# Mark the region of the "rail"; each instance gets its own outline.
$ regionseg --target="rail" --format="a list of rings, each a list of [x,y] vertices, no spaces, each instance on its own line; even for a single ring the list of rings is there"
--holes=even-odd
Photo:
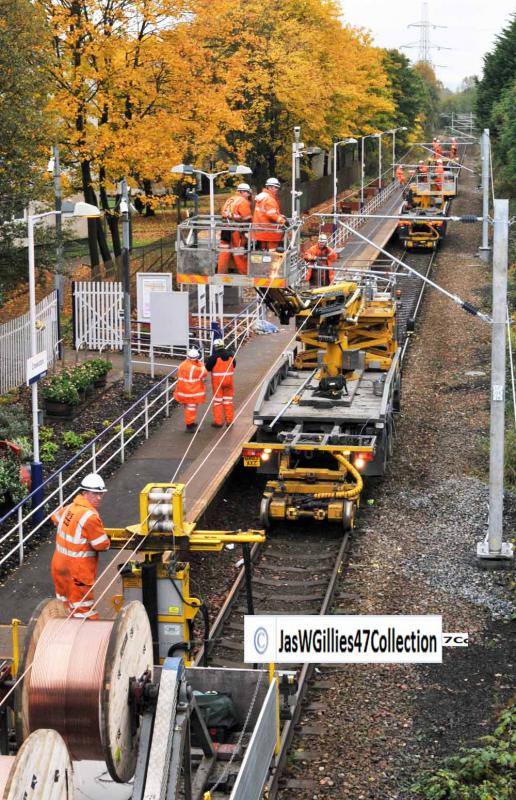
[[[128,446],[138,438],[148,439],[150,424],[162,414],[167,418],[170,413],[172,390],[175,385],[173,376],[177,369],[175,366],[169,373],[144,394],[122,414],[89,442],[58,470],[44,481],[41,488],[47,494],[43,501],[31,508],[36,492],[32,492],[0,519],[0,529],[12,520],[13,524],[6,532],[0,535],[0,568],[18,552],[19,564],[23,564],[25,545],[50,519],[55,510],[70,500],[75,493],[83,475],[92,471],[101,474],[114,459],[118,458],[120,463],[124,463]],[[43,518],[34,524],[34,515],[43,510]]]

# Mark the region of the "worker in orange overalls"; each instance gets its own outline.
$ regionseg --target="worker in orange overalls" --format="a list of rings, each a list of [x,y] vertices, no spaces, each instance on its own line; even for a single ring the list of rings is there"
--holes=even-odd
[[[438,159],[435,168],[435,174],[434,179],[437,191],[441,192],[443,191],[444,169],[442,159]]]
[[[396,167],[396,170],[395,175],[397,180],[401,186],[405,185],[406,181],[405,174],[402,166],[401,164]]]
[[[275,249],[283,239],[283,232],[280,227],[285,224],[286,219],[281,213],[278,195],[281,184],[276,178],[268,178],[265,184],[265,188],[256,196],[252,221],[253,225],[253,241],[257,242],[258,249],[265,250]]]
[[[433,141],[432,142],[432,146],[433,154],[434,158],[438,158],[442,155],[442,151],[441,144],[439,139],[434,137]]]
[[[224,347],[223,339],[216,339],[213,344],[213,353],[206,361],[206,368],[211,373],[212,379],[213,401],[213,419],[212,426],[218,428],[222,427],[225,419],[228,426],[232,425],[234,412],[233,406],[234,390],[233,376],[236,363],[233,353]]]
[[[92,588],[96,579],[98,560],[98,552],[110,549],[110,540],[106,533],[98,511],[103,495],[107,491],[103,480],[100,475],[92,473],[85,476],[80,485],[79,492],[70,504],[57,510],[52,516],[52,520],[57,524],[56,547],[51,564],[51,572],[57,598],[63,601],[71,611],[73,617],[87,619],[98,619],[98,614],[93,607],[94,601]]]
[[[417,172],[423,182],[426,182],[428,179],[428,166],[423,160],[419,160],[418,165]]]
[[[187,432],[194,432],[197,427],[196,421],[197,406],[205,402],[206,396],[205,380],[208,372],[200,360],[201,354],[197,348],[193,347],[187,350],[187,357],[179,366],[177,372],[177,381],[173,398],[184,406],[184,419]]]
[[[458,155],[458,148],[455,137],[451,139],[450,148],[450,155],[452,159],[456,159]]]
[[[247,254],[230,253],[231,249],[247,247],[247,235],[241,230],[226,230],[222,229],[219,247],[221,251],[218,256],[217,273],[222,274],[228,274],[232,256],[239,274],[246,275],[248,270],[247,259]],[[243,223],[251,222],[252,214],[250,202],[251,194],[251,187],[246,183],[242,183],[237,186],[236,193],[226,200],[222,210],[222,217],[229,222]]]
[[[337,260],[337,253],[328,244],[328,236],[323,233],[319,235],[318,242],[304,252],[304,260],[310,263],[318,262],[323,266],[329,266]],[[334,270],[320,269],[311,266],[307,269],[306,278],[309,283],[314,286],[325,286],[329,285],[333,282],[335,275]]]

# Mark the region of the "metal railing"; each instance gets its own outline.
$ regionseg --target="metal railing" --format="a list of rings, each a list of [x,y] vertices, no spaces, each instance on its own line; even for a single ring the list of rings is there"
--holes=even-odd
[[[251,302],[236,314],[230,314],[224,313],[222,319],[217,318],[217,322],[222,323],[222,334],[226,345],[235,349],[253,333],[255,324],[264,317],[265,308],[262,302],[257,299]],[[150,327],[148,323],[133,321],[132,325],[131,346],[134,363],[148,363],[135,360],[134,355],[146,356],[151,361],[151,375],[158,358],[185,358],[187,346],[180,346],[153,348],[151,342]],[[211,325],[211,320],[198,314],[192,314],[193,319],[199,324],[190,327],[190,339],[196,343],[204,353],[211,353],[213,340],[217,337]]]
[[[0,531],[5,524],[13,523],[6,532],[0,535],[0,567],[18,552],[19,565],[23,563],[25,545],[50,519],[54,512],[73,497],[84,474],[90,472],[102,473],[108,465],[116,459],[121,463],[125,462],[127,446],[138,438],[148,439],[150,425],[160,415],[169,416],[172,402],[172,391],[176,382],[173,376],[177,369],[175,366],[169,373],[89,442],[58,470],[46,479],[41,487],[46,496],[42,502],[32,507],[32,501],[36,492],[31,493],[0,519]],[[33,516],[43,508],[43,519],[33,525]]]

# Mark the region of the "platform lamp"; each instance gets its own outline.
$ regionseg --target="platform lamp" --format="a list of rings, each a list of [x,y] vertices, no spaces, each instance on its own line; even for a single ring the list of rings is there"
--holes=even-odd
[[[196,168],[189,164],[178,164],[171,168],[171,173],[176,174],[190,176],[197,174],[203,175],[209,180],[210,194],[210,216],[213,217],[215,213],[214,204],[214,182],[216,178],[223,174],[244,175],[251,175],[252,171],[250,167],[241,164],[228,166],[226,169],[213,173],[209,173],[200,169]]]
[[[394,181],[395,175],[395,143],[396,133],[399,131],[406,131],[408,127],[404,126],[399,127],[386,131],[387,134],[391,134],[393,138],[392,141],[392,177]]]
[[[29,316],[30,338],[30,352],[32,360],[37,354],[37,335],[35,269],[34,224],[47,217],[59,215],[71,215],[75,217],[90,218],[97,218],[101,216],[101,212],[97,206],[81,201],[77,202],[65,201],[62,205],[61,210],[54,210],[37,214],[27,213],[26,220],[16,220],[27,223],[27,238],[29,273]],[[38,420],[38,381],[34,380],[31,385],[32,393],[32,422],[33,444],[33,460],[31,464],[31,487],[33,494],[33,506],[36,510],[33,515],[34,522],[38,524],[43,519],[42,465],[40,461],[39,433]]]

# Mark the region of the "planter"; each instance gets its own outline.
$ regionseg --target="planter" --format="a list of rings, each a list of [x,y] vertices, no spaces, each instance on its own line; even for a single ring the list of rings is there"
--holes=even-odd
[[[80,406],[60,401],[45,399],[45,412],[48,416],[61,417],[59,418],[71,419],[75,416]]]

